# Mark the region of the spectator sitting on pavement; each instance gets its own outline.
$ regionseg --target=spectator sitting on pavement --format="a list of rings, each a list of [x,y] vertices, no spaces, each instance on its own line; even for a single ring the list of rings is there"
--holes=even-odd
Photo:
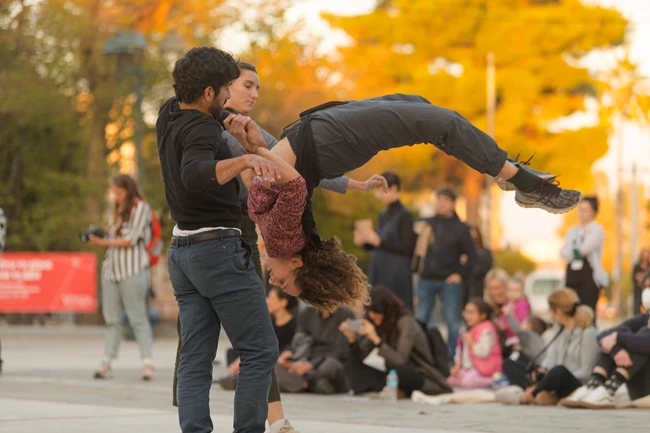
[[[492,268],[487,274],[485,278],[485,289],[483,298],[491,307],[491,319],[495,322],[499,335],[499,339],[502,351],[502,356],[506,359],[511,353],[511,349],[505,345],[506,338],[503,326],[499,320],[502,314],[502,309],[507,303],[507,291],[508,283],[511,278],[507,272],[501,268]]]
[[[346,319],[353,318],[354,314],[348,308],[340,308],[331,313],[321,313],[313,307],[308,307],[299,313],[296,334],[293,339],[290,350],[282,352],[275,368],[280,391],[292,393],[307,391],[322,394],[331,394],[347,392],[348,386],[343,367],[349,353],[348,343],[345,338],[339,331],[339,327]]]
[[[298,302],[297,298],[286,294],[279,288],[273,286],[269,291],[266,298],[267,305],[272,318],[274,330],[278,340],[279,349],[279,353],[290,350],[292,341],[296,332],[297,322],[293,314]],[[234,390],[236,386],[236,380],[239,373],[240,359],[235,350],[231,347],[226,354],[226,359],[228,375],[216,380],[224,390]]]
[[[481,388],[488,387],[492,382],[493,375],[501,371],[502,356],[497,329],[490,319],[491,306],[479,298],[473,298],[467,304],[463,312],[463,316],[469,328],[458,341],[455,359],[455,364],[447,381],[450,386],[468,388]]]
[[[512,278],[508,283],[506,292],[507,302],[501,309],[501,314],[497,322],[497,326],[505,333],[505,347],[512,348],[519,343],[516,333],[511,327],[509,322],[506,318],[507,314],[513,316],[519,324],[523,323],[526,318],[530,315],[531,307],[529,302],[524,292],[524,282],[520,279]]]
[[[523,388],[527,386],[526,377],[526,367],[532,359],[536,359],[539,363],[543,358],[544,343],[542,337],[548,326],[544,320],[536,316],[530,315],[521,325],[513,315],[509,313],[506,318],[511,330],[515,333],[518,339],[518,343],[513,347],[514,351],[509,358],[505,358],[502,365],[502,369],[504,374],[510,383],[518,385]]]
[[[586,384],[579,388],[570,396],[562,400],[561,404],[568,407],[582,407],[596,409],[602,409],[615,408],[614,395],[620,386],[627,382],[628,391],[631,401],[650,395],[650,313],[638,314],[619,325],[598,335],[598,341],[601,349],[598,355],[598,359],[591,376]],[[647,310],[650,306],[650,289],[645,289],[643,295],[644,305]]]
[[[340,325],[340,329],[350,345],[351,353],[345,365],[345,371],[350,383],[352,391],[356,394],[382,391],[386,382],[387,373],[362,363],[374,348],[378,348],[378,355],[384,359],[386,367],[397,371],[399,387],[399,395],[410,396],[413,391],[418,390],[429,395],[435,395],[451,392],[451,388],[446,384],[444,375],[434,367],[434,359],[426,334],[420,325],[398,297],[385,286],[375,286],[370,293],[371,302],[366,311],[366,317],[357,331],[350,330],[352,321],[347,320]]]
[[[547,346],[548,350],[540,366],[532,364],[529,370],[531,376],[526,379],[526,383],[520,383],[526,388],[525,392],[517,386],[504,389],[501,396],[497,395],[497,399],[505,402],[525,404],[535,403],[543,405],[555,405],[559,399],[567,397],[587,381],[596,361],[598,349],[596,338],[596,330],[593,324],[593,310],[585,305],[580,305],[580,300],[573,289],[563,288],[553,291],[548,299],[549,307],[555,325],[553,330],[555,337]]]
[[[506,271],[500,268],[494,268],[487,272],[485,279],[485,286],[484,299],[492,308],[491,317],[496,320],[501,315],[503,306],[508,303],[507,292],[508,282],[510,281],[510,277]]]

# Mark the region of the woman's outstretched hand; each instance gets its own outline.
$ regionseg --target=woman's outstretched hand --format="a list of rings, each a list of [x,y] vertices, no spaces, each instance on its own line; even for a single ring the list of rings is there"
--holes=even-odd
[[[388,187],[386,179],[383,176],[375,174],[373,175],[364,182],[363,183],[363,191],[368,192],[375,190],[373,189],[381,188],[385,193],[388,189]]]

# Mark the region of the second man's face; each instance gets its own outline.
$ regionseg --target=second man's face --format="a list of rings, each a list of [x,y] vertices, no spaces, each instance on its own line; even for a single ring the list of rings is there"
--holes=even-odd
[[[259,96],[260,81],[258,75],[254,72],[249,70],[243,69],[238,79],[234,82],[230,88],[230,99],[227,101],[226,108],[237,113],[245,115],[249,114]]]

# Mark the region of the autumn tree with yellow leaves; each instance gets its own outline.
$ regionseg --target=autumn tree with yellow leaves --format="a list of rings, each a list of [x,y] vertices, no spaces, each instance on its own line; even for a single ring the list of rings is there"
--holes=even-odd
[[[350,44],[339,49],[340,59],[336,69],[343,75],[338,88],[340,98],[355,99],[396,92],[421,94],[434,104],[455,110],[486,131],[486,59],[489,52],[495,56],[497,103],[495,139],[513,157],[519,154],[526,159],[534,154],[533,164],[536,168],[559,174],[564,186],[580,189],[591,185],[590,167],[607,151],[607,122],[592,126],[573,126],[567,128],[558,122],[586,109],[586,101],[598,93],[597,79],[579,63],[589,53],[618,46],[625,38],[627,22],[616,10],[587,4],[578,0],[553,1],[535,0],[387,0],[379,2],[371,13],[354,17],[325,15],[332,27],[344,30],[351,38]],[[486,178],[429,146],[411,150],[399,149],[380,156],[364,169],[364,173],[392,168],[404,176],[408,188],[434,187],[442,183],[460,184],[468,202],[468,220],[475,223],[478,219],[478,203]]]

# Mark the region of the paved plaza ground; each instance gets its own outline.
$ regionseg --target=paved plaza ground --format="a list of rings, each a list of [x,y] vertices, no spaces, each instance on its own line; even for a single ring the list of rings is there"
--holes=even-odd
[[[0,378],[0,433],[179,433],[176,410],[171,405],[171,388],[176,342],[170,338],[155,340],[156,377],[152,383],[141,382],[137,346],[132,342],[124,342],[119,361],[114,364],[114,378],[107,381],[94,381],[92,375],[101,358],[103,345],[101,330],[97,328],[32,330],[27,328],[0,327],[5,372]],[[572,411],[563,408],[509,407],[494,404],[427,406],[405,401],[391,403],[345,396],[284,395],[286,414],[301,433],[461,433],[495,432],[502,433],[537,433],[614,431],[618,433],[635,433],[647,430],[649,415],[647,411],[631,409],[608,411]],[[216,432],[232,432],[233,393],[223,391],[214,385],[211,395],[211,406]],[[220,376],[225,370],[223,364],[214,373]],[[227,340],[217,355],[222,359]]]

